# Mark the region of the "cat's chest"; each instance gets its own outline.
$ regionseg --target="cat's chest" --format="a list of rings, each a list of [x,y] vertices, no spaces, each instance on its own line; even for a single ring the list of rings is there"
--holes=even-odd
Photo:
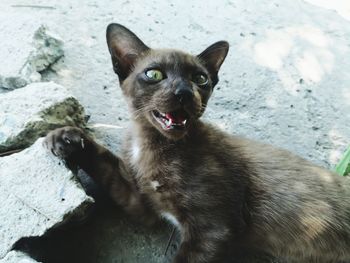
[[[163,205],[161,206],[172,206],[172,203],[176,203],[176,198],[181,198],[178,194],[180,189],[184,187],[182,186],[183,182],[184,170],[181,164],[181,157],[173,153],[170,158],[168,153],[163,151],[163,152],[158,151],[143,145],[137,140],[133,140],[130,146],[129,155],[128,153],[130,163],[134,172],[134,178],[140,192],[147,195],[154,203]]]
[[[138,139],[134,139],[131,143],[130,149],[129,151],[129,155],[130,163],[137,169],[139,169],[139,163],[141,156],[142,145],[140,143]]]
[[[139,139],[134,139],[130,145],[128,157],[129,157],[129,162],[133,168],[136,174],[135,175],[136,178],[140,177],[147,178],[161,176],[173,175],[178,173],[180,169],[176,169],[176,163],[181,162],[181,155],[176,148],[170,150],[165,147],[158,149],[149,145],[145,145]]]

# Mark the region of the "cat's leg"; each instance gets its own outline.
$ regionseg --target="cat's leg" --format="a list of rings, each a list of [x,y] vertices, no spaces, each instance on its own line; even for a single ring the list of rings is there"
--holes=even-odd
[[[81,129],[73,127],[63,127],[50,132],[45,139],[44,144],[52,153],[66,161],[69,167],[77,166],[85,171],[88,175],[92,177],[97,184],[101,185],[114,201],[130,214],[142,219],[146,224],[150,224],[157,219],[150,209],[146,205],[144,200],[138,192],[128,171],[122,159],[114,155],[110,151],[98,144],[91,138],[84,133]]]
[[[182,229],[182,240],[178,251],[173,263],[218,263],[233,262],[229,259],[223,257],[226,253],[229,236],[229,229],[224,226],[218,226],[216,225],[211,228],[205,227],[197,227],[190,229]]]

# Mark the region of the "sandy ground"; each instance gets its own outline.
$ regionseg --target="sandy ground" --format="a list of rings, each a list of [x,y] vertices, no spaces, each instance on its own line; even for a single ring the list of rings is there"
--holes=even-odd
[[[115,152],[121,140],[120,135],[127,125],[128,117],[126,105],[121,96],[116,76],[113,72],[105,41],[105,27],[112,22],[118,22],[130,28],[149,46],[162,48],[167,47],[183,49],[195,55],[214,42],[223,39],[230,41],[231,48],[220,75],[220,81],[209,104],[205,118],[231,133],[240,134],[288,149],[324,166],[332,168],[350,141],[350,6],[347,1],[297,0],[258,0],[176,1],[147,1],[67,0],[55,1],[33,0],[0,0],[0,17],[10,14],[14,22],[18,19],[38,20],[60,35],[65,42],[65,57],[55,68],[57,74],[49,73],[44,77],[68,87],[84,106],[91,117],[90,123],[95,129],[97,138]],[[85,253],[84,262],[159,262],[167,233],[163,234],[154,234],[130,224],[117,212],[111,212],[103,208],[87,227],[66,232],[84,236],[83,241],[78,238],[70,242],[63,236],[61,243],[63,252],[55,254],[73,253]],[[129,239],[136,252],[125,261],[118,260],[128,251],[120,240]],[[152,261],[145,261],[143,250],[154,251],[148,258]],[[127,236],[130,231],[137,231],[136,235]],[[97,236],[107,236],[101,243]],[[86,229],[91,230],[91,242]],[[52,246],[58,246],[54,241]]]

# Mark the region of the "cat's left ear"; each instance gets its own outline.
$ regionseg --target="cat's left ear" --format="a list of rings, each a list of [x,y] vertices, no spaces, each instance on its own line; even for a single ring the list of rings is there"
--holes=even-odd
[[[202,62],[204,64],[208,71],[212,80],[214,86],[217,84],[218,80],[218,72],[227,55],[229,48],[229,43],[225,41],[220,41],[213,44],[203,51],[202,53],[197,56]]]
[[[125,27],[119,24],[113,23],[107,27],[106,35],[108,47],[112,58],[113,68],[115,72],[118,76],[120,82],[123,82],[128,76],[132,70],[138,58],[143,54],[149,50],[149,49],[135,34]]]

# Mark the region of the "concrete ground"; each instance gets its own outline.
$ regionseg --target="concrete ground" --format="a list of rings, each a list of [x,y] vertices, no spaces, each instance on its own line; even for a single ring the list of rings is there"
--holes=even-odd
[[[220,81],[210,102],[204,119],[215,123],[227,132],[240,134],[285,148],[326,167],[332,168],[350,141],[350,8],[346,0],[341,1],[301,0],[256,0],[179,1],[150,1],[66,0],[1,0],[0,5],[0,16],[11,15],[15,24],[18,19],[40,20],[65,41],[65,57],[53,68],[56,72],[44,72],[44,79],[52,80],[69,88],[85,107],[87,112],[91,116],[90,125],[94,130],[99,141],[114,151],[118,150],[121,139],[120,135],[127,125],[128,113],[119,89],[116,75],[114,75],[105,41],[105,27],[112,22],[118,22],[130,28],[150,47],[169,47],[183,49],[195,54],[199,53],[215,41],[226,39],[231,43],[231,49],[220,74]],[[24,244],[41,262],[85,262],[89,263],[130,262],[161,262],[170,230],[166,225],[152,231],[134,224],[116,208],[102,197],[88,222],[54,231],[45,238]],[[12,62],[2,61],[2,65]]]

